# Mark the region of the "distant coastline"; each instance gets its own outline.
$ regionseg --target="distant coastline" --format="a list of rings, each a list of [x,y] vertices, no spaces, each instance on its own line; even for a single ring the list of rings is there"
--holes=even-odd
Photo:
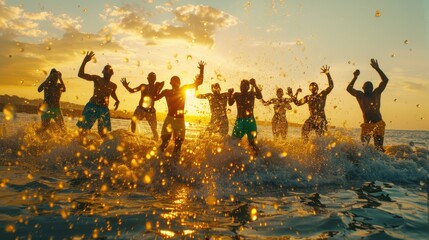
[[[4,107],[8,104],[12,104],[16,108],[16,112],[21,113],[37,114],[39,110],[39,104],[42,103],[43,99],[28,99],[14,95],[13,96],[7,95],[0,95],[0,108],[2,112]],[[64,116],[71,117],[80,117],[84,107],[83,105],[66,102],[61,101],[61,108]],[[111,117],[119,119],[131,119],[133,112],[126,111],[120,110],[115,111],[110,111]],[[187,115],[185,120],[192,122],[205,123],[209,122],[210,118],[206,116],[201,116]],[[259,125],[271,125],[271,121],[256,120]],[[157,112],[157,118],[160,120],[164,119],[167,113],[161,113]],[[289,122],[289,126],[296,127],[301,127],[302,124],[293,123]],[[235,118],[233,119],[229,119],[232,124]]]

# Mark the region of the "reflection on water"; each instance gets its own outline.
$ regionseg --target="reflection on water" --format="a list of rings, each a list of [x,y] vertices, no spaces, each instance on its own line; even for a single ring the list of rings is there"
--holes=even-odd
[[[75,142],[74,133],[70,131],[68,136],[35,137],[33,125],[9,128],[0,140],[0,233],[6,239],[24,238],[41,239],[57,238],[80,239],[96,238],[103,239],[129,239],[182,238],[205,239],[324,238],[422,239],[427,235],[428,210],[427,205],[427,180],[429,168],[429,150],[416,144],[413,148],[406,144],[388,146],[387,151],[388,155],[363,147],[347,134],[339,131],[320,139],[314,139],[306,146],[292,135],[287,142],[274,142],[268,139],[260,138],[261,153],[259,157],[251,157],[246,150],[246,145],[236,146],[215,138],[198,139],[200,129],[190,124],[189,138],[185,143],[181,161],[177,163],[155,153],[157,143],[145,136],[132,134],[128,131],[119,129],[112,132],[112,136],[104,141],[94,141],[93,146],[83,147]],[[129,121],[115,120],[114,125],[128,127]],[[391,132],[401,138],[408,138],[408,133]],[[415,141],[428,141],[423,132],[421,137]],[[32,116],[27,116],[27,123],[32,121]],[[18,113],[17,122],[23,116]]]

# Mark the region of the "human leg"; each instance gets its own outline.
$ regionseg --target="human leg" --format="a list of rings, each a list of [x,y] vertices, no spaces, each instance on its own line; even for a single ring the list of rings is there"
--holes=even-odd
[[[254,152],[255,155],[257,155],[259,151],[259,149],[257,145],[256,146],[257,129],[256,120],[253,118],[247,118],[245,124],[244,128],[247,135],[248,141],[250,146]]]
[[[108,108],[106,107],[101,107],[101,105],[98,109],[99,114],[98,123],[98,132],[101,137],[106,137],[107,135],[107,133],[111,131],[111,126],[110,113]]]
[[[314,125],[317,136],[320,136],[318,137],[325,135],[325,134],[327,131],[327,120],[324,118],[320,117],[315,121]]]
[[[374,133],[374,144],[376,149],[383,152],[385,151],[383,145],[384,141],[385,127],[385,122],[381,120],[375,124]]]
[[[65,132],[66,130],[64,119],[62,114],[61,111],[56,115],[56,117],[54,119],[56,123],[59,127],[61,131]]]
[[[161,132],[161,136],[162,142],[158,149],[159,149],[160,152],[164,152],[168,145],[168,144],[173,132],[172,124],[173,118],[169,116],[167,116],[163,124]]]
[[[383,146],[384,140],[384,136],[376,135],[374,135],[374,144],[376,149],[380,151],[384,152],[385,150]]]
[[[279,127],[279,123],[278,119],[274,116],[272,119],[272,131],[274,139],[278,139],[278,138],[280,135]]]
[[[138,121],[142,119],[142,108],[141,106],[137,106],[133,114],[131,121],[131,130],[134,134],[136,130],[136,126],[138,122]]]
[[[76,124],[79,129],[79,134],[82,136],[84,136],[92,127],[95,122],[98,118],[98,116],[97,112],[95,108],[96,105],[89,102],[89,103],[86,104],[82,112],[82,116],[78,122]]]
[[[281,124],[280,133],[280,134],[284,140],[285,139],[287,138],[288,130],[288,123],[289,122],[285,121]]]
[[[177,158],[180,157],[181,149],[184,139],[180,137],[176,137],[175,140],[175,145],[173,151],[173,155],[172,153],[173,158]]]
[[[154,141],[159,139],[159,136],[157,130],[157,124],[156,113],[154,112],[152,113],[148,113],[146,117],[146,121],[147,120],[152,132]]]
[[[311,130],[311,125],[312,123],[310,118],[306,120],[302,127],[301,135],[304,142],[307,143],[309,139],[309,134]]]

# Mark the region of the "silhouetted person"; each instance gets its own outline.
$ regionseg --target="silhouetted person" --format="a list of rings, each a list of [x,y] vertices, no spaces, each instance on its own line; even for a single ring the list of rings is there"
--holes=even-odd
[[[319,137],[326,133],[327,129],[327,121],[325,113],[325,107],[327,95],[331,92],[334,86],[333,81],[329,72],[329,66],[323,66],[320,72],[325,73],[328,79],[329,87],[319,93],[318,92],[318,85],[314,82],[310,83],[309,88],[311,94],[306,96],[298,101],[297,98],[298,93],[302,91],[299,87],[294,98],[294,103],[298,106],[308,103],[309,110],[310,114],[309,118],[307,119],[302,127],[302,132],[301,132],[303,140],[307,142],[309,138],[309,133],[314,130]]]
[[[385,127],[386,123],[382,120],[382,116],[380,112],[381,100],[381,94],[384,90],[388,82],[388,78],[384,73],[379,67],[377,60],[372,59],[370,64],[378,73],[382,81],[377,88],[373,89],[373,84],[369,81],[365,82],[363,86],[363,92],[359,90],[354,89],[353,87],[361,71],[357,70],[353,73],[354,77],[347,87],[347,91],[352,95],[356,97],[363,114],[364,122],[361,126],[361,140],[364,144],[368,144],[372,136],[374,139],[374,144],[376,148],[381,151],[384,151],[383,145],[384,139]]]
[[[288,124],[286,116],[286,110],[291,110],[292,108],[290,104],[290,102],[294,102],[292,98],[283,98],[284,94],[283,90],[282,88],[278,88],[276,92],[277,98],[273,98],[268,101],[266,101],[262,99],[262,104],[263,102],[264,106],[268,106],[271,104],[275,105],[274,106],[274,114],[272,120],[272,130],[274,138],[277,139],[281,136],[284,139],[286,139],[288,131]],[[292,96],[292,89],[288,87],[288,94]]]
[[[196,93],[196,98],[203,99],[208,99],[210,107],[211,113],[211,118],[209,123],[205,131],[210,134],[219,133],[224,138],[228,133],[228,127],[227,108],[228,92],[221,93],[221,89],[219,83],[215,83],[211,85],[212,93],[200,94]],[[198,87],[195,89],[198,90]]]
[[[111,131],[110,113],[108,108],[110,95],[116,101],[114,105],[115,106],[114,111],[118,108],[120,102],[116,94],[117,85],[110,81],[111,78],[114,73],[112,68],[110,65],[106,65],[102,71],[103,77],[96,75],[90,75],[85,73],[85,64],[90,61],[95,54],[91,51],[85,56],[79,70],[78,76],[86,80],[93,82],[94,86],[93,95],[85,106],[82,113],[82,118],[77,123],[80,135],[83,136],[89,131],[98,119],[98,132],[101,137],[105,137],[108,131]]]
[[[44,100],[41,107],[42,111],[41,120],[41,128],[36,132],[40,133],[46,131],[49,126],[51,119],[53,119],[63,132],[65,129],[65,125],[62,113],[60,107],[60,100],[62,93],[66,91],[65,85],[63,81],[61,72],[57,71],[56,69],[52,69],[49,75],[45,81],[38,87],[38,92],[44,92]]]
[[[163,90],[160,94],[155,96],[154,100],[159,100],[165,96],[168,108],[168,112],[166,118],[162,127],[161,136],[162,142],[159,148],[159,152],[164,152],[167,147],[172,135],[174,136],[175,144],[172,156],[175,159],[180,157],[181,147],[185,138],[186,128],[185,130],[184,110],[186,98],[186,91],[195,87],[202,84],[204,75],[204,67],[205,63],[200,60],[198,68],[201,70],[195,82],[191,84],[180,86],[181,82],[180,78],[177,76],[173,76],[170,81],[171,86],[172,84],[172,89],[167,89]]]
[[[152,72],[147,75],[148,84],[142,84],[135,88],[129,88],[129,82],[126,81],[126,78],[122,78],[121,82],[126,89],[131,93],[139,91],[141,92],[141,97],[139,101],[139,105],[135,109],[133,116],[131,120],[131,131],[134,133],[136,129],[136,124],[138,120],[146,119],[152,131],[153,137],[154,140],[158,140],[159,136],[158,137],[157,127],[156,110],[154,106],[154,96],[159,94],[165,82],[156,82],[156,74]]]
[[[262,99],[262,95],[261,91],[256,84],[255,78],[254,80],[253,78],[249,80],[242,80],[240,84],[240,92],[235,93],[233,88],[229,89],[229,94],[228,103],[231,107],[236,101],[237,111],[237,116],[232,134],[232,138],[237,140],[241,139],[246,134],[250,145],[257,155],[259,150],[256,145],[255,140],[257,133],[257,127],[253,112],[254,108],[254,104],[255,98]],[[250,85],[256,90],[249,91]]]

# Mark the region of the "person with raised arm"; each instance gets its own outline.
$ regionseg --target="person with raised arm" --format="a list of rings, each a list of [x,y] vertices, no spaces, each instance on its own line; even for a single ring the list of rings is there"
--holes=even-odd
[[[317,83],[314,82],[310,83],[309,88],[311,94],[304,97],[298,100],[297,96],[299,92],[303,91],[299,88],[296,93],[293,97],[294,103],[298,106],[308,103],[310,115],[303,125],[301,133],[304,142],[308,142],[310,132],[315,131],[318,136],[324,135],[327,131],[327,121],[325,113],[325,107],[327,96],[333,89],[334,85],[332,78],[330,74],[330,67],[326,65],[321,67],[321,73],[326,74],[328,80],[329,86],[324,90],[319,93],[318,91],[319,89]]]
[[[159,136],[157,130],[157,125],[156,110],[154,106],[154,97],[159,94],[164,85],[164,82],[156,82],[156,75],[153,71],[147,75],[148,84],[141,84],[137,87],[133,88],[130,88],[126,78],[122,78],[121,81],[122,84],[130,93],[141,92],[141,96],[139,101],[139,105],[135,109],[133,116],[131,120],[131,130],[134,134],[136,130],[136,123],[140,120],[146,119],[151,129],[153,136],[153,140],[158,140]]]
[[[200,94],[198,92],[198,86],[196,86],[196,98],[203,99],[208,99],[211,113],[210,121],[204,132],[210,135],[217,133],[219,133],[223,139],[228,134],[229,126],[227,115],[227,108],[228,92],[221,93],[221,88],[218,82],[211,85],[212,93]]]
[[[235,92],[234,94],[234,89],[232,88],[228,90],[229,94],[228,101],[229,107],[236,103],[237,109],[237,116],[233,130],[232,134],[232,138],[236,140],[240,140],[245,135],[247,135],[249,145],[257,156],[259,150],[256,144],[255,140],[257,136],[257,127],[256,120],[254,116],[254,104],[255,98],[262,99],[262,95],[261,91],[257,85],[255,79],[251,78],[253,79],[247,80],[243,79],[240,84],[240,92]],[[251,85],[255,91],[249,91]]]
[[[175,143],[174,148],[172,155],[172,159],[179,159],[181,151],[181,147],[185,139],[186,128],[185,127],[184,112],[186,97],[186,91],[195,87],[203,83],[205,62],[200,61],[198,67],[200,71],[195,82],[194,83],[181,86],[181,81],[179,77],[175,76],[171,77],[170,83],[173,89],[165,89],[159,94],[154,97],[155,101],[165,97],[167,103],[168,111],[167,115],[163,124],[161,132],[161,136],[162,142],[158,149],[159,152],[164,152],[167,147],[170,140],[173,134]]]
[[[37,130],[37,133],[41,133],[46,131],[49,125],[52,118],[64,133],[66,129],[60,106],[60,100],[62,93],[66,91],[65,85],[62,79],[62,73],[53,68],[50,73],[46,80],[38,86],[38,92],[44,92],[44,100],[40,108],[42,110],[41,119],[41,128]]]
[[[274,114],[272,120],[272,130],[274,139],[278,139],[280,137],[286,139],[288,131],[288,124],[286,116],[286,111],[292,109],[290,102],[294,102],[292,98],[284,98],[284,92],[282,88],[278,88],[276,91],[277,98],[273,98],[267,101],[262,98],[262,102],[264,106],[268,106],[272,104],[274,105]],[[292,94],[292,89],[288,87],[288,93],[290,97]]]
[[[116,111],[120,102],[116,94],[117,85],[111,81],[111,78],[114,73],[112,68],[110,65],[106,65],[102,70],[103,77],[96,75],[92,75],[85,73],[85,69],[86,63],[90,61],[95,54],[95,53],[91,51],[86,54],[81,65],[78,73],[78,77],[93,82],[93,94],[89,101],[85,106],[82,112],[82,117],[77,123],[80,135],[83,136],[89,131],[98,119],[98,132],[101,137],[106,137],[108,132],[111,131],[111,127],[110,112],[108,108],[110,96],[115,100],[114,106]]]
[[[368,144],[372,136],[374,140],[374,144],[376,149],[385,152],[383,145],[384,141],[385,127],[386,125],[382,118],[380,110],[381,104],[381,94],[386,87],[388,82],[388,78],[380,68],[377,60],[371,59],[370,65],[377,71],[381,79],[379,86],[373,90],[373,85],[369,80],[363,84],[363,92],[359,90],[354,89],[354,85],[357,79],[360,74],[360,70],[356,69],[353,74],[354,76],[350,83],[348,85],[346,90],[353,96],[356,98],[362,111],[364,123],[361,124],[361,140],[363,144]]]

